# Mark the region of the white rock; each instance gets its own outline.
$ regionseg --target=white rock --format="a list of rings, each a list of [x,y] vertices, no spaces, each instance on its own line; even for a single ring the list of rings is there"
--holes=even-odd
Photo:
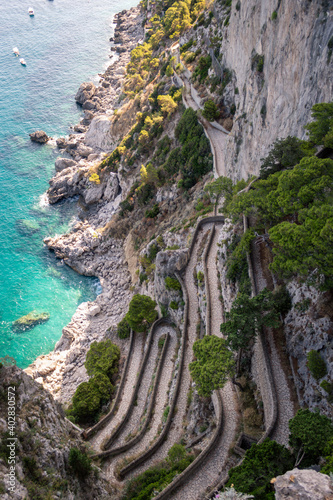
[[[293,469],[292,471],[288,471],[283,475],[277,477],[274,485],[276,493],[275,498],[278,500],[287,500],[291,499],[296,500],[327,500],[333,498],[333,491],[332,482],[329,476],[320,473],[313,470],[305,470]]]
[[[111,149],[114,145],[111,134],[110,127],[110,121],[108,117],[104,116],[98,116],[93,118],[85,137],[85,144],[93,148],[106,151]]]
[[[99,306],[97,305],[95,305],[89,309],[89,312],[90,316],[95,316],[100,313],[101,310]]]

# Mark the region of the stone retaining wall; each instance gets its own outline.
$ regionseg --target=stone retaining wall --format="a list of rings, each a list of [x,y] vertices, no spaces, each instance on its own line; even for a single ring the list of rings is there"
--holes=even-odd
[[[115,398],[114,398],[112,407],[107,415],[104,417],[96,424],[92,427],[82,432],[82,437],[85,439],[89,439],[97,432],[101,429],[110,421],[114,414],[117,409],[121,399],[124,385],[126,380],[128,371],[129,363],[132,354],[134,339],[134,333],[131,329],[130,338],[130,344],[127,358],[124,366],[122,375]]]
[[[216,428],[211,440],[206,447],[190,465],[180,474],[158,495],[154,498],[157,500],[165,500],[170,497],[171,493],[181,486],[184,485],[206,459],[209,454],[213,449],[223,430],[223,404],[221,394],[219,390],[215,390],[213,396],[214,407],[216,414]],[[208,278],[207,262],[209,253],[213,240],[215,232],[215,222],[224,222],[224,217],[215,216],[213,217],[209,217],[199,222],[193,237],[194,242],[196,241],[197,233],[203,224],[214,221],[210,236],[204,252],[203,261],[205,278],[206,296],[207,303],[206,310],[206,335],[211,335],[211,318],[210,314],[211,308],[210,292]],[[194,245],[191,244],[190,253],[192,253]],[[187,327],[187,323],[183,328]]]
[[[146,419],[144,424],[140,432],[132,439],[125,444],[117,448],[111,449],[95,455],[95,457],[99,458],[103,458],[115,456],[130,449],[132,447],[142,438],[150,422],[152,416],[156,395],[157,390],[160,380],[164,361],[170,337],[169,333],[167,333],[160,357],[155,375],[154,385],[153,389],[149,403]]]
[[[153,324],[148,337],[146,344],[146,350],[144,354],[144,357],[140,366],[136,383],[129,405],[127,410],[122,420],[114,430],[108,440],[104,445],[104,449],[107,450],[109,449],[114,441],[118,436],[130,417],[134,407],[134,403],[136,399],[144,372],[150,352],[151,346],[153,342],[153,336],[156,328],[164,322],[170,323],[164,318],[160,318]]]
[[[177,376],[177,380],[172,401],[170,405],[170,408],[166,423],[162,430],[162,431],[158,438],[155,442],[147,451],[124,467],[119,473],[119,477],[123,477],[150,458],[158,449],[163,443],[166,438],[168,432],[171,425],[174,412],[179,392],[183,368],[185,351],[187,336],[187,331],[186,327],[188,319],[188,297],[186,288],[183,283],[183,281],[178,272],[174,272],[181,285],[185,304],[184,309],[184,325],[181,344],[181,352],[179,364],[179,368]]]

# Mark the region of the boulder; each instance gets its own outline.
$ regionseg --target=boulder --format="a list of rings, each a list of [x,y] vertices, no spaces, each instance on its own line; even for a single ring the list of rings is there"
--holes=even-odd
[[[77,149],[77,154],[84,158],[88,158],[88,156],[94,153],[94,150],[91,148],[80,143]]]
[[[96,304],[92,306],[89,310],[90,317],[91,316],[95,316],[100,313],[101,310],[99,305]]]
[[[105,189],[104,194],[104,199],[108,201],[112,201],[115,199],[119,192],[119,182],[117,174],[113,173],[111,173],[109,179],[109,181]]]
[[[76,165],[76,163],[74,160],[66,158],[61,158],[60,156],[55,162],[55,169],[58,173],[59,172],[67,168],[72,167]]]
[[[95,93],[96,89],[95,85],[91,82],[85,82],[80,85],[80,86],[75,96],[75,100],[80,104],[82,104],[86,101],[92,98]]]
[[[31,141],[36,142],[43,144],[48,142],[50,138],[47,135],[44,131],[40,130],[39,130],[29,134]]]
[[[87,100],[83,103],[82,108],[85,110],[91,110],[95,109],[96,105],[97,104],[92,101],[92,100],[89,99]]]
[[[100,116],[94,117],[85,136],[85,144],[93,148],[106,151],[112,149],[113,143],[111,133],[111,126],[110,121],[108,117],[103,115],[104,116]]]
[[[40,313],[34,310],[28,314],[20,318],[12,323],[12,330],[15,332],[20,333],[33,328],[39,324],[46,322],[50,318],[50,314],[46,312]]]
[[[66,140],[64,139],[66,138],[61,137],[57,139],[56,138],[56,143],[58,148],[61,149],[62,149],[66,148],[67,144]]]
[[[329,476],[319,473],[314,470],[306,469],[304,470],[294,469],[272,480],[275,488],[275,496],[276,500],[285,500],[289,499],[298,500],[333,500],[333,489],[332,482]]]
[[[105,187],[104,183],[99,185],[94,185],[85,190],[82,195],[83,195],[84,201],[86,205],[90,205],[91,204],[96,203],[101,200]]]

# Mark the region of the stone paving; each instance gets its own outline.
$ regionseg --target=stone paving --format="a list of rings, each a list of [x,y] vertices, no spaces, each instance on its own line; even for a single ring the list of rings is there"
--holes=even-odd
[[[228,134],[225,133],[215,128],[206,120],[202,119],[201,122],[204,128],[206,134],[211,144],[212,149],[214,157],[214,169],[215,177],[224,176],[226,175],[224,161],[225,141],[227,140]],[[193,86],[192,86],[185,76],[184,78],[180,78],[183,84],[185,89],[185,93],[183,95],[183,100],[185,107],[190,107],[196,110],[201,109],[199,105],[192,95]]]
[[[106,438],[109,437],[112,432],[122,419],[128,407],[132,395],[137,375],[142,358],[143,344],[143,335],[137,335],[134,339],[132,357],[128,369],[128,374],[124,385],[123,394],[118,410],[107,426],[102,429],[94,436],[90,439],[90,443],[97,452],[103,451],[100,446]]]
[[[145,470],[156,462],[165,458],[168,451],[174,443],[179,441],[183,432],[183,419],[186,413],[187,403],[187,397],[191,382],[191,377],[189,371],[189,364],[192,360],[193,352],[192,348],[193,344],[196,339],[196,328],[198,319],[198,309],[197,290],[194,281],[193,274],[197,261],[197,254],[202,238],[211,226],[208,223],[199,233],[191,258],[187,266],[184,279],[189,298],[188,339],[186,345],[183,370],[180,387],[179,394],[176,405],[177,409],[170,429],[167,438],[154,455],[141,466],[136,469],[125,478],[130,478]]]
[[[232,383],[228,382],[220,392],[222,400],[223,412],[223,430],[221,435],[215,445],[213,450],[199,468],[182,488],[171,497],[176,500],[198,500],[202,498],[207,487],[215,485],[219,480],[223,474],[225,464],[229,454],[229,450],[235,438],[237,429],[238,417],[238,407],[236,394]],[[211,328],[211,334],[221,337],[220,325],[223,321],[223,311],[221,302],[219,298],[220,292],[218,286],[218,278],[216,260],[217,248],[217,244],[219,237],[219,230],[222,226],[216,223],[216,228],[207,261],[208,278],[211,304],[211,316],[210,320]]]
[[[281,365],[281,361],[276,347],[272,330],[268,328],[264,330],[269,348],[270,352],[269,354],[276,393],[278,405],[277,423],[271,438],[286,446],[288,443],[289,430],[288,423],[295,413],[294,405],[291,396],[286,377]],[[252,250],[253,264],[257,289],[257,294],[267,286],[267,282],[263,273],[261,262],[259,245],[254,244]]]
[[[118,461],[126,456],[136,455],[143,452],[150,444],[150,443],[157,434],[158,428],[161,423],[163,417],[163,413],[168,401],[168,394],[169,384],[173,375],[174,361],[174,356],[177,344],[177,338],[175,330],[171,327],[161,326],[156,337],[155,345],[158,346],[158,339],[167,332],[170,334],[170,338],[157,391],[152,418],[148,428],[141,440],[127,451],[107,460],[106,464],[106,472],[108,479],[115,480],[114,471]],[[138,430],[138,424],[135,419],[133,413],[128,423],[118,439],[112,447],[113,448],[125,443],[124,439],[129,432],[133,433]],[[144,376],[141,385],[144,389],[146,394],[152,381]],[[141,408],[140,416],[142,416],[143,405]],[[137,475],[137,468],[132,474]],[[147,469],[146,464],[143,469]],[[151,354],[153,356],[153,348]],[[156,355],[155,360],[156,363]]]

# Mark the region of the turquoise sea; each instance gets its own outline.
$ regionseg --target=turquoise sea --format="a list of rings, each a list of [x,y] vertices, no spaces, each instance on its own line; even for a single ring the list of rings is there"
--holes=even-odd
[[[77,207],[75,201],[69,201],[49,207],[42,196],[48,188],[48,181],[54,173],[54,162],[59,153],[53,146],[30,143],[29,133],[40,128],[53,138],[70,133],[69,127],[79,122],[81,110],[74,101],[74,96],[82,81],[97,81],[97,74],[103,72],[109,61],[112,18],[115,13],[136,4],[136,0],[34,0],[30,3],[20,0],[0,3],[1,28],[0,33],[0,225],[0,357],[9,355],[15,358],[18,366],[26,368],[38,355],[48,353],[60,338],[62,329],[70,320],[80,302],[94,299],[100,290],[99,280],[80,276],[59,261],[43,246],[43,237],[64,233],[76,221]],[[14,333],[11,328],[12,322],[33,310],[50,312],[49,321],[23,333]],[[24,68],[11,50],[16,46],[27,64]],[[35,17],[27,15],[30,5],[34,9]]]

